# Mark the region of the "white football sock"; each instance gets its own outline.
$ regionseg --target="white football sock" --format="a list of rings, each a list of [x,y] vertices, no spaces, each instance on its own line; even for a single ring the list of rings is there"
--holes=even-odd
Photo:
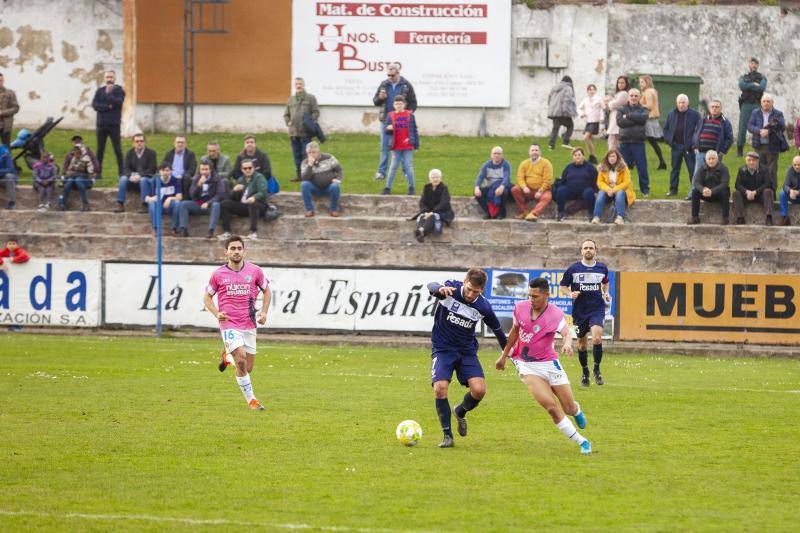
[[[577,408],[577,410],[575,414],[570,416],[572,416],[575,417],[581,414],[581,409],[577,401],[574,401],[575,404]]]
[[[560,422],[556,424],[559,430],[568,438],[576,443],[581,444],[588,439],[586,439],[580,435],[575,427],[566,415]]]
[[[242,377],[236,376],[236,379],[245,398],[248,403],[255,398],[253,391],[251,382],[249,374]]]
[[[225,361],[230,365],[235,365],[235,361],[232,355],[230,354],[226,354],[225,357]]]

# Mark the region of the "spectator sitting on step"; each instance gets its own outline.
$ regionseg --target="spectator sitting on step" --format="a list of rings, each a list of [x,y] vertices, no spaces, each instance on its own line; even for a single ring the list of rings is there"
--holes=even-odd
[[[788,169],[786,175],[782,190],[780,193],[780,208],[782,217],[781,225],[786,226],[791,226],[789,214],[789,203],[800,204],[800,156],[794,156],[792,163]]]
[[[5,249],[0,250],[0,269],[4,272],[8,273],[8,262],[3,260],[6,258],[10,258],[10,263],[19,264],[27,262],[30,258],[29,254],[23,248],[19,246],[17,237],[10,236],[7,240]]]
[[[755,152],[748,152],[745,158],[746,164],[739,169],[735,182],[735,189],[732,194],[735,224],[745,224],[744,211],[745,203],[758,202],[763,205],[766,218],[766,225],[773,226],[773,206],[774,192],[771,187],[771,182],[766,167],[759,165],[759,154]]]
[[[505,199],[510,195],[510,178],[511,168],[509,162],[505,160],[503,150],[500,146],[492,147],[490,159],[482,167],[476,179],[474,191],[474,197],[484,213],[483,219],[503,219],[506,215]]]
[[[236,180],[231,177],[233,170],[233,166],[229,157],[221,153],[220,145],[218,141],[213,140],[208,142],[207,147],[207,154],[201,158],[201,163],[207,163],[211,165],[211,170],[213,174],[217,175],[220,180],[228,180],[232,187]]]
[[[727,225],[729,221],[730,179],[729,172],[726,166],[720,161],[718,153],[714,150],[708,150],[705,154],[705,162],[695,174],[692,181],[691,200],[691,217],[688,224],[700,224],[699,213],[700,201],[720,203],[722,210],[722,225]]]
[[[7,209],[13,209],[15,204],[16,187],[19,179],[11,156],[8,147],[4,144],[0,143],[0,180],[4,185],[7,197]]]
[[[243,150],[239,153],[233,166],[233,170],[231,175],[233,179],[237,180],[244,175],[241,169],[242,163],[245,159],[253,160],[255,165],[255,171],[263,175],[268,181],[272,174],[271,163],[267,154],[258,149],[255,136],[251,135],[247,135],[244,139],[244,145]]]
[[[306,146],[307,157],[302,161],[300,166],[301,190],[307,217],[313,217],[315,213],[312,196],[328,196],[330,200],[330,216],[339,217],[338,207],[343,171],[341,165],[333,155],[321,152],[319,144],[315,142],[309,142]]]
[[[624,224],[626,207],[633,204],[635,200],[635,193],[632,186],[630,172],[619,150],[613,149],[608,152],[599,165],[599,171],[597,179],[597,185],[599,190],[595,203],[593,217],[591,221],[594,224],[599,224],[603,209],[607,202],[613,201],[615,206],[615,216],[614,223],[619,225]]]
[[[181,181],[172,175],[172,169],[166,161],[161,164],[159,169],[160,189],[160,194],[158,184],[153,185],[152,195],[148,195],[145,199],[147,203],[152,227],[155,233],[159,223],[157,210],[160,195],[161,212],[162,215],[171,215],[173,219],[172,228],[172,234],[176,236],[177,232],[179,206],[183,197],[181,191]]]
[[[541,156],[541,146],[537,144],[532,144],[529,149],[529,158],[525,160],[519,165],[515,185],[511,188],[511,193],[518,207],[519,211],[516,218],[535,222],[552,200],[553,169],[551,162]],[[526,204],[527,200],[536,200],[536,206],[528,213]]]
[[[417,223],[415,231],[415,239],[422,244],[426,235],[433,234],[437,235],[441,233],[443,224],[450,225],[454,218],[454,214],[450,202],[450,195],[447,187],[442,181],[442,172],[438,169],[432,169],[429,173],[429,183],[425,185],[419,202],[420,212],[415,216]]]
[[[92,188],[99,168],[97,159],[88,147],[84,145],[81,136],[72,136],[73,148],[67,155],[64,162],[63,187],[62,193],[59,199],[59,209],[63,211],[68,210],[68,202],[70,193],[73,188],[77,189],[82,201],[81,211],[89,211],[88,190]]]
[[[259,220],[267,210],[268,187],[266,177],[255,171],[255,162],[251,160],[244,160],[241,164],[243,175],[233,188],[229,197],[221,203],[221,215],[223,234],[218,236],[218,240],[225,241],[231,236],[231,224],[233,215],[245,217],[249,215],[250,223],[250,233],[247,238],[251,240],[258,240],[257,229]]]
[[[164,155],[163,162],[168,163],[172,170],[172,175],[181,181],[181,192],[185,198],[188,198],[191,185],[193,178],[196,174],[197,166],[197,161],[195,153],[187,148],[186,136],[179,135],[174,138],[173,148]]]
[[[55,183],[57,176],[57,171],[52,154],[43,150],[40,159],[33,166],[33,173],[34,177],[33,188],[38,193],[39,199],[38,210],[43,211],[50,208],[55,187]]]
[[[120,213],[125,211],[124,205],[128,189],[139,190],[141,203],[140,212],[147,212],[148,208],[144,198],[151,194],[151,190],[157,171],[157,155],[154,150],[146,147],[145,135],[138,133],[131,137],[135,146],[126,153],[123,164],[123,174],[119,179],[117,199],[118,205],[113,212]]]
[[[190,215],[210,215],[207,238],[213,237],[220,214],[222,201],[226,199],[231,191],[228,180],[222,180],[211,171],[210,163],[200,163],[199,174],[193,178],[189,191],[188,198],[181,201],[179,209],[179,236],[188,237],[188,227]]]
[[[582,199],[591,221],[597,189],[597,169],[590,163],[586,162],[583,148],[577,147],[572,150],[572,162],[564,168],[555,195],[558,208],[557,221],[562,221],[565,216],[567,200]]]

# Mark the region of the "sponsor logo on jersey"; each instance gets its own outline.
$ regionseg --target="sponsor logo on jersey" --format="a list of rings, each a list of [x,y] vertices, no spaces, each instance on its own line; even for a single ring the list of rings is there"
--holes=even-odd
[[[600,284],[596,283],[591,284],[587,284],[581,283],[579,286],[579,290],[582,291],[599,291],[600,289]]]
[[[470,329],[476,324],[472,321],[467,319],[461,318],[449,311],[446,319],[447,321],[459,326]]]

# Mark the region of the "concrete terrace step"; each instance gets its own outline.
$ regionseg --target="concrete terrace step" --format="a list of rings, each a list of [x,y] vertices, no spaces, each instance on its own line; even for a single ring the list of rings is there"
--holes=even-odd
[[[467,265],[490,266],[501,268],[563,268],[577,259],[577,247],[574,242],[561,246],[536,246],[498,243],[494,244],[453,245],[431,242],[411,243],[361,241],[339,241],[275,240],[263,238],[257,241],[248,241],[246,245],[249,259],[264,265],[305,265],[368,266],[463,269]],[[630,271],[786,273],[795,270],[800,261],[800,251],[752,250],[708,250],[701,252],[685,249],[619,246],[601,248],[599,257],[613,269]],[[155,256],[155,241],[152,236],[125,236],[90,234],[77,235],[29,233],[25,235],[26,246],[35,256],[48,257],[117,260],[152,261]],[[223,260],[221,246],[206,239],[167,237],[164,242],[164,260],[176,262],[219,262]]]
[[[577,241],[583,238],[594,238],[602,249],[619,246],[662,248],[676,248],[688,250],[751,250],[756,249],[793,251],[800,249],[800,227],[777,227],[766,229],[762,226],[685,225],[668,223],[646,223],[618,225],[608,224],[593,225],[583,220],[567,220],[563,222],[544,220],[534,223],[511,220],[493,221],[463,218],[457,220],[439,236],[428,237],[434,243],[460,246],[501,244],[543,247],[578,246]],[[259,223],[259,234],[274,241],[294,240],[329,241],[333,247],[339,242],[354,241],[385,243],[413,243],[415,223],[404,219],[372,216],[347,216],[336,218],[321,214],[310,219],[300,215],[284,215],[275,221]],[[42,212],[16,209],[12,211],[0,211],[4,231],[23,235],[32,230],[47,234],[89,234],[113,236],[142,236],[151,233],[149,215],[129,212],[119,214],[104,212]],[[209,217],[194,216],[190,218],[190,235],[205,238]],[[249,220],[235,217],[232,230],[240,234],[249,234]],[[170,233],[171,217],[164,217],[164,231]]]
[[[392,218],[408,218],[418,211],[419,197],[393,195],[387,196],[377,195],[349,194],[345,193],[341,196],[340,211],[349,216],[376,216]],[[633,223],[685,223],[690,216],[690,202],[683,200],[640,200],[628,209],[627,214]],[[96,188],[89,191],[89,200],[93,211],[112,211],[116,206],[116,188]],[[300,192],[281,192],[269,201],[279,206],[283,214],[304,214],[304,209]],[[473,197],[452,197],[452,203],[456,218],[481,218],[482,213]],[[18,209],[35,209],[39,199],[31,186],[19,186],[17,199]],[[720,206],[702,204],[700,218],[703,223],[719,224],[721,216]],[[765,219],[759,205],[748,204],[745,215],[748,224],[763,224]],[[137,212],[139,200],[138,193],[129,191],[126,200],[126,210]],[[555,219],[555,204],[551,203],[543,214],[543,219]],[[319,213],[325,213],[328,208],[327,200],[315,200],[315,205]],[[69,197],[71,209],[79,209],[80,201],[76,192]],[[793,206],[791,210],[793,224],[800,225],[800,210]],[[588,213],[584,210],[566,218],[577,220],[588,218]],[[513,202],[508,202],[509,217],[517,213],[517,208]],[[779,212],[776,203],[775,214]]]

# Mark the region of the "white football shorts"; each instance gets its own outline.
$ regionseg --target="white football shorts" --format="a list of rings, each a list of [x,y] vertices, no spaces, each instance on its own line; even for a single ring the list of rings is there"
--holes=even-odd
[[[256,355],[256,328],[244,330],[234,329],[229,329],[221,330],[222,339],[227,353],[230,354],[237,348],[244,346],[246,354]]]
[[[513,359],[512,360],[518,371],[520,379],[527,375],[532,375],[540,377],[548,382],[551,386],[568,385],[570,384],[567,374],[563,369],[558,360],[537,362],[530,362]]]

